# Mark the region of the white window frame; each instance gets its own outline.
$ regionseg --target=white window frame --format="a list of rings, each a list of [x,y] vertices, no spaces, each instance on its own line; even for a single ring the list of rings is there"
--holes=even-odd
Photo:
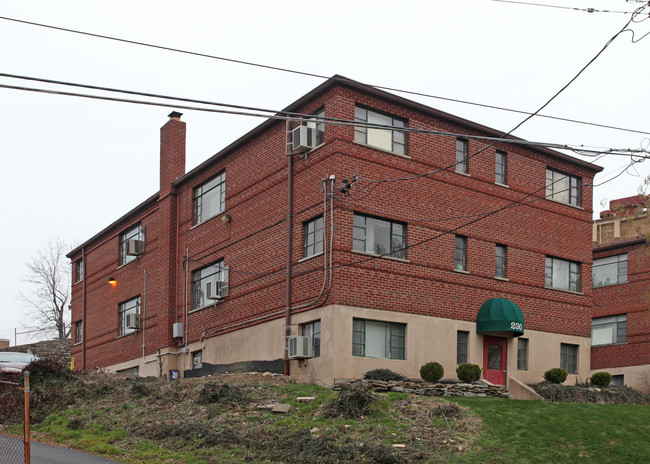
[[[317,320],[308,323],[304,323],[300,325],[300,329],[302,336],[311,337],[312,341],[312,352],[314,358],[320,357],[321,351],[321,320]]]
[[[406,324],[389,322],[378,321],[353,318],[352,351],[353,356],[376,358],[406,360]]]
[[[545,273],[545,287],[560,290],[574,292],[580,292],[581,287],[580,278],[581,267],[580,263],[572,261],[549,256],[546,256]]]
[[[131,299],[123,302],[119,304],[118,309],[118,315],[119,325],[118,332],[119,336],[128,335],[137,332],[137,329],[133,328],[128,328],[126,323],[127,321],[127,315],[132,314],[136,314],[139,319],[140,315],[140,309],[141,307],[140,296]]]
[[[226,185],[226,173],[223,171],[202,184],[194,188],[193,193],[194,226],[201,224],[225,211]]]
[[[507,152],[500,150],[496,150],[495,155],[495,183],[503,185],[507,185]]]
[[[507,277],[507,246],[500,244],[496,244],[495,249],[495,278],[506,279]]]
[[[528,370],[528,363],[529,343],[529,339],[521,337],[517,338],[518,342],[517,351],[517,370]]]
[[[456,172],[467,174],[468,172],[469,143],[468,139],[458,138],[456,140],[456,163],[455,168]]]
[[[592,282],[593,288],[595,288],[628,282],[628,256],[627,252],[622,254],[616,255],[595,259],[594,258],[592,268]]]
[[[303,257],[306,258],[323,253],[324,221],[323,216],[321,215],[303,223]]]
[[[461,235],[456,235],[455,238],[454,268],[454,270],[467,272],[467,249],[468,237]]]
[[[601,346],[626,343],[627,337],[627,314],[619,314],[617,315],[607,316],[603,317],[593,318],[591,322],[591,340],[592,346]]]
[[[353,224],[353,250],[355,251],[388,257],[407,260],[407,225],[403,223],[386,219],[366,215],[359,213],[354,213]],[[384,241],[386,233],[388,236],[388,244]],[[388,245],[391,249],[385,249]]]
[[[581,206],[581,178],[548,168],[546,170],[546,199],[551,200],[569,205],[579,207]]]
[[[121,233],[119,237],[119,266],[124,265],[136,260],[137,256],[127,254],[127,242],[132,239],[141,241],[143,244],[145,241],[145,231],[141,224],[138,224]]]
[[[192,272],[191,282],[192,294],[192,311],[200,309],[211,305],[214,303],[206,298],[207,286],[207,282],[225,282],[224,285],[228,285],[228,269],[224,264],[224,260],[222,259],[209,265],[196,270]]]
[[[406,156],[407,152],[407,135],[404,131],[398,130],[392,130],[382,127],[371,127],[374,125],[392,127],[396,129],[404,129],[409,126],[406,119],[361,105],[357,104],[355,107],[355,122],[363,124],[359,126],[355,126],[354,139],[355,142],[371,146],[400,155]]]
[[[561,343],[560,363],[560,367],[565,370],[569,374],[577,374],[578,370],[579,346],[574,344]]]

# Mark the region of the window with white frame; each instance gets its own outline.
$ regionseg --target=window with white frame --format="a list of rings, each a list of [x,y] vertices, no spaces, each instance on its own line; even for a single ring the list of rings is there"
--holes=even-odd
[[[82,258],[81,258],[77,260],[76,259],[74,268],[75,270],[75,276],[74,283],[79,282],[83,280],[84,276],[84,263]]]
[[[126,301],[119,304],[119,311],[118,315],[119,323],[119,335],[127,335],[136,332],[139,325],[140,309],[140,296]]]
[[[402,223],[377,218],[355,213],[353,223],[353,250],[363,252],[403,259],[407,258],[406,247],[406,225]]]
[[[194,189],[194,225],[200,224],[221,213],[225,210],[225,170],[208,181]]]
[[[355,132],[354,141],[360,143],[368,145],[402,155],[406,155],[406,134],[400,130],[393,130],[386,128],[363,126],[365,127],[355,127]],[[355,106],[355,122],[364,123],[390,127],[397,129],[403,129],[407,127],[407,120],[389,114],[370,109],[360,105]]]
[[[139,224],[131,228],[120,234],[119,239],[119,264],[122,265],[126,264],[136,259],[139,254],[144,250],[142,250],[145,240],[144,228]]]
[[[214,303],[221,297],[226,296],[224,289],[228,287],[228,268],[224,265],[224,261],[220,260],[208,266],[192,272],[192,310],[198,309]]]
[[[80,343],[83,341],[83,320],[80,320],[75,322],[75,344]]]
[[[454,266],[454,270],[463,271],[467,271],[467,237],[459,235],[455,235],[455,240]]]
[[[500,150],[496,150],[495,161],[495,182],[500,184],[507,185],[507,180],[506,176],[507,168],[506,170],[507,155],[505,151]]]
[[[594,288],[627,282],[628,278],[628,253],[602,258],[594,259],[592,269],[592,282]]]
[[[561,352],[560,367],[565,370],[569,374],[577,374],[578,354],[578,345],[561,343]]]
[[[395,359],[405,359],[405,324],[383,322],[360,319],[353,319],[353,356]]]
[[[456,164],[455,168],[456,172],[467,173],[468,171],[468,151],[469,143],[467,139],[456,138]]]
[[[303,223],[303,257],[308,257],[316,255],[323,252],[323,216],[318,217],[310,220]]]
[[[306,119],[306,126],[314,130],[314,146],[322,145],[324,142],[325,122],[321,120],[322,121],[317,121]],[[320,108],[310,115],[314,118],[321,119],[325,117],[325,112],[324,108]]]
[[[506,277],[507,253],[507,247],[504,245],[497,244],[495,248],[495,277],[505,279]]]
[[[609,344],[626,343],[627,328],[627,314],[616,315],[603,317],[593,318],[591,324],[591,332],[592,346],[607,345]]]
[[[468,362],[468,347],[469,331],[457,331],[457,364],[462,364]]]
[[[580,206],[581,202],[581,178],[547,168],[546,173],[546,198],[559,202],[575,206]]]
[[[319,320],[308,323],[301,324],[301,332],[302,336],[311,337],[312,341],[313,353],[313,357],[320,357],[321,339],[321,321]]]
[[[545,268],[545,287],[568,291],[580,292],[580,263],[547,256]]]
[[[528,370],[528,350],[529,340],[525,338],[518,338],[517,361],[517,370]]]

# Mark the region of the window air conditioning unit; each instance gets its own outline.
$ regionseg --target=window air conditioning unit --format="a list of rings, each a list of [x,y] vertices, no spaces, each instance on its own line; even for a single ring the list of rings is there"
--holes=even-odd
[[[223,282],[219,281],[212,281],[206,283],[206,298],[212,300],[221,300],[223,297]]]
[[[133,239],[129,239],[126,243],[126,254],[132,256],[137,256],[143,253],[144,249],[144,242],[141,240]]]
[[[139,327],[139,315],[136,313],[130,313],[126,315],[126,328],[129,329],[138,329]]]
[[[306,152],[314,148],[315,142],[315,128],[312,128],[302,125],[295,128],[290,132],[292,133],[291,146],[292,152]]]
[[[288,357],[292,359],[310,358],[313,357],[313,341],[311,337],[303,336],[292,336],[287,338],[288,346]]]

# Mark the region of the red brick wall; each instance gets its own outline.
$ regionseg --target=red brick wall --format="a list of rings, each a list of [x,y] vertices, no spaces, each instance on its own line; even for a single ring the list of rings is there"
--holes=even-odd
[[[599,317],[622,314],[627,314],[627,341],[623,344],[591,347],[591,369],[599,369],[650,364],[650,312],[649,308],[650,294],[650,246],[646,244],[616,248],[594,253],[594,259],[621,254],[628,253],[628,282],[620,284],[595,288],[593,291],[594,317]]]
[[[325,144],[303,157],[295,156],[292,260],[294,264],[293,305],[308,303],[318,296],[323,284],[322,257],[299,262],[302,257],[302,223],[323,212],[322,180],[334,174],[338,186],[343,178],[361,177],[347,196],[334,195],[334,278],[331,291],[325,292],[319,304],[343,304],[474,321],[480,305],[489,297],[506,297],[518,304],[524,313],[526,328],[589,337],[591,298],[591,187],[583,187],[583,210],[539,198],[544,197],[545,171],[547,166],[582,177],[584,182],[592,181],[593,171],[519,146],[499,143],[469,160],[469,177],[447,170],[409,181],[374,184],[370,180],[401,178],[437,170],[455,163],[455,138],[410,133],[406,158],[355,143],[353,127],[326,125]],[[170,339],[172,322],[189,322],[189,342],[262,321],[264,317],[284,317],[287,226],[287,163],[285,122],[272,123],[264,132],[199,168],[176,186],[177,196],[171,195],[87,245],[87,367],[107,365],[141,356],[142,332],[117,338],[117,304],[144,292],[143,271],[147,270],[146,354],[179,341]],[[338,87],[297,109],[307,114],[323,106],[327,117],[354,119],[355,101],[408,119],[410,127],[461,133],[477,131],[344,87]],[[377,259],[353,265],[368,256],[351,252],[353,215],[355,211],[407,223],[408,263],[386,259]],[[190,273],[221,259],[230,267],[230,296],[213,306],[184,315],[186,305],[191,308]],[[226,223],[219,215],[199,225],[193,225],[192,189],[226,169]],[[582,262],[582,294],[544,289],[545,255]],[[118,234],[139,220],[147,229],[147,251],[133,262],[118,269]],[[458,232],[468,237],[468,274],[453,272],[454,236],[445,232],[473,221],[483,214],[524,199],[524,205],[510,208],[461,228]],[[508,245],[508,282],[494,279],[494,244]],[[508,188],[494,184],[494,161],[496,148],[508,152]],[[73,286],[73,322],[81,318],[82,284]],[[469,144],[471,154],[486,145],[472,140]],[[111,275],[119,281],[116,288],[109,291],[107,281]],[[187,249],[190,257],[187,275],[183,260]],[[81,345],[73,346],[73,356],[80,353]]]

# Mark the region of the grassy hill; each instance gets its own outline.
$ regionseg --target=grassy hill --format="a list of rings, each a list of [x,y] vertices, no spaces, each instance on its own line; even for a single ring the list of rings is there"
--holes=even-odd
[[[175,381],[126,377],[98,373],[80,377],[68,372],[41,375],[40,388],[35,388],[32,409],[37,424],[32,427],[34,439],[82,449],[125,463],[368,463],[543,463],[562,462],[643,463],[650,457],[650,405],[560,403],[484,398],[435,398],[398,393],[372,394],[363,390],[345,389],[340,392],[319,386],[298,384],[283,376],[252,374],[227,375]],[[288,413],[274,412],[270,408],[277,403],[291,405]],[[13,420],[5,409],[0,418],[5,424]],[[312,396],[314,400],[297,400]]]

